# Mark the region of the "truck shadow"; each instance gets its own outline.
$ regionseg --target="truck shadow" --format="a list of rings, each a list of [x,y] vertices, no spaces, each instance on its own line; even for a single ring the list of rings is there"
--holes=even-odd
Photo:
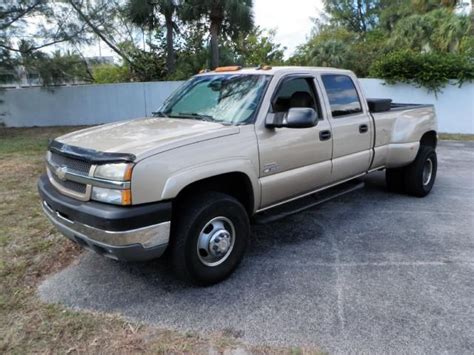
[[[298,250],[305,249],[303,245],[315,240],[323,240],[325,233],[321,223],[311,217],[311,211],[297,214],[280,221],[276,221],[268,224],[260,225],[252,225],[250,239],[245,258],[242,264],[245,266],[250,267],[270,257],[277,260],[285,256],[280,255],[290,253],[297,255]],[[117,275],[124,272],[132,276],[146,279],[147,284],[151,280],[156,287],[164,288],[170,290],[177,287],[189,287],[175,278],[172,268],[169,255],[166,255],[154,261],[129,263],[112,261],[106,260],[118,268]],[[94,258],[102,258],[99,256],[93,255]],[[238,268],[241,272],[242,267]]]
[[[372,199],[378,199],[389,193],[385,189],[384,173],[375,173],[367,178],[365,187],[361,190],[354,192],[331,201],[277,221],[265,224],[252,224],[251,229],[251,236],[245,259],[237,273],[246,273],[245,269],[254,268],[263,262],[268,263],[269,258],[277,264],[289,259],[294,260],[309,257],[316,260],[328,261],[328,255],[332,254],[332,242],[327,236],[328,220],[334,220],[344,216],[342,224],[349,224],[354,222],[346,212],[365,204]],[[117,274],[124,272],[135,278],[145,278],[144,282],[151,283],[156,287],[169,290],[177,288],[190,287],[175,279],[170,263],[169,256],[165,255],[161,258],[153,261],[141,263],[131,263],[113,262],[118,269]]]

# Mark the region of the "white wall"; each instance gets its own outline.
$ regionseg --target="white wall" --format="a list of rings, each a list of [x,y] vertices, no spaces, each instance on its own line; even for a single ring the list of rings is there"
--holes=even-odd
[[[410,85],[403,84],[391,85],[384,85],[382,80],[376,79],[361,79],[361,84],[367,98],[391,98],[394,102],[403,103],[410,103],[433,104],[435,107],[438,119],[439,131],[447,133],[461,133],[474,134],[474,83],[466,83],[460,88],[454,85],[446,86],[437,96],[433,93],[428,93],[426,89],[422,88],[417,88]]]
[[[148,116],[159,107],[169,94],[183,82],[147,82],[145,83],[128,83],[97,85],[85,85],[65,87],[57,87],[52,90],[41,88],[26,88],[6,90],[3,94],[0,92],[0,113],[0,120],[8,127],[48,126],[65,125],[90,125]]]
[[[0,121],[9,127],[48,126],[61,125],[90,125],[147,116],[157,109],[168,95],[183,82],[149,82],[147,83],[130,83],[99,85],[90,85],[66,87],[60,87],[50,91],[40,88],[28,88],[7,90],[0,95]],[[367,97],[376,98],[392,98],[394,102],[434,104],[438,115],[439,127],[440,132],[474,134],[474,83],[465,84],[460,88],[451,85],[444,88],[438,97],[422,88],[418,88],[408,85],[384,85],[382,81],[377,79],[360,79]]]

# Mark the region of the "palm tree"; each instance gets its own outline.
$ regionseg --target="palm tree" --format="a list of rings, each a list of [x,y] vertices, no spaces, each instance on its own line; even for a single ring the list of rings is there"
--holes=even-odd
[[[405,18],[399,21],[392,33],[389,44],[394,47],[401,47],[430,52],[430,51],[449,52],[458,52],[462,39],[469,35],[470,27],[470,20],[468,16],[459,16],[448,9],[442,8],[430,12],[426,14],[420,15],[416,14]]]
[[[253,28],[253,14],[252,10],[253,4],[253,0],[188,0],[184,2],[183,13],[183,19],[190,21],[195,21],[204,18],[208,21],[209,27],[211,50],[211,68],[216,68],[219,64],[219,38],[222,33],[235,37],[239,33],[245,33],[249,31]]]
[[[168,74],[173,73],[175,69],[176,61],[174,46],[174,31],[178,31],[178,26],[174,20],[174,16],[178,6],[178,0],[129,0],[126,7],[128,17],[136,25],[152,30],[160,25],[158,15],[159,14],[163,15],[165,19],[166,33],[166,54],[167,52],[166,65]]]
[[[309,54],[309,60],[311,64],[316,66],[333,67],[343,67],[349,53],[349,46],[345,43],[339,40],[334,39],[330,39],[317,45]]]

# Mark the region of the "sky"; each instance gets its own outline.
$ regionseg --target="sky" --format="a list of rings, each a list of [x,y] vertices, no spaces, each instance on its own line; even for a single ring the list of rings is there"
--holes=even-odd
[[[292,54],[297,46],[303,43],[310,32],[312,27],[312,23],[310,17],[318,17],[323,7],[322,0],[254,0],[254,8],[255,24],[263,28],[277,30],[276,41],[287,47],[286,55],[288,56]]]

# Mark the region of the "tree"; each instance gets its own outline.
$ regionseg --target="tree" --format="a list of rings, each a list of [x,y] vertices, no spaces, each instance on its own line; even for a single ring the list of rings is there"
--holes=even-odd
[[[446,8],[452,11],[453,10],[463,1],[461,0],[412,0],[413,7],[420,13],[427,13],[434,10],[438,9],[442,7]]]
[[[74,43],[81,43],[87,40],[86,36],[85,26],[69,20],[69,13],[67,8],[62,4],[53,4],[52,1],[38,0],[12,0],[0,3],[0,48],[9,52],[24,53],[30,53],[57,44],[65,42]],[[33,29],[27,25],[33,19],[46,19],[48,22],[48,26],[39,24]],[[24,35],[28,33],[28,37]]]
[[[42,82],[42,86],[47,86],[60,85],[65,83],[86,82],[92,81],[92,75],[88,68],[87,64],[80,55],[71,52],[61,53],[60,51],[56,51],[50,55],[39,51],[23,54],[22,61],[22,65],[26,68],[30,75],[38,75]]]
[[[294,65],[328,66],[337,67],[343,67],[350,68],[351,63],[349,59],[351,48],[357,37],[356,33],[348,31],[346,28],[337,26],[318,23],[316,28],[313,31],[312,37],[303,45],[297,48],[295,55],[290,59],[290,63]]]
[[[209,28],[211,49],[211,68],[216,68],[219,64],[219,37],[223,34],[228,35],[233,39],[240,33],[245,33],[250,31],[253,26],[253,16],[252,12],[253,0],[189,0],[184,3],[183,10],[183,18],[188,21],[193,20],[197,20],[205,18],[209,24]]]
[[[139,71],[141,69],[135,66],[129,55],[120,47],[119,42],[115,38],[113,29],[115,24],[114,20],[119,12],[119,7],[117,3],[113,1],[97,0],[92,2],[89,0],[84,1],[72,0],[62,0],[65,2],[74,10],[77,15],[78,20],[101,40],[113,51],[132,67]]]
[[[381,0],[381,8],[378,23],[378,29],[389,32],[392,31],[398,21],[403,18],[412,15],[414,12],[412,5],[412,0]]]
[[[127,82],[130,81],[131,74],[128,67],[124,65],[101,64],[99,65],[93,66],[93,78],[94,82],[99,84]]]
[[[149,30],[153,30],[160,26],[160,20],[156,14],[160,14],[164,16],[166,29],[166,50],[167,54],[166,65],[168,73],[171,74],[175,71],[176,57],[174,47],[174,32],[179,32],[179,29],[174,19],[174,16],[177,9],[177,0],[158,0],[154,1],[146,0],[129,0],[126,7],[128,16],[134,24],[148,29]]]
[[[350,47],[343,42],[339,40],[327,40],[329,41],[322,42],[319,46],[315,47],[311,53],[311,58],[310,65],[328,67],[348,67],[344,64],[347,62],[347,58],[350,51]]]
[[[275,42],[275,30],[264,31],[260,27],[256,27],[249,34],[241,34],[234,40],[229,42],[226,46],[232,48],[236,55],[235,63],[244,66],[273,65],[280,65],[284,63],[284,52],[285,48]]]
[[[329,14],[330,18],[333,23],[344,27],[351,31],[358,33],[365,33],[374,27],[377,23],[378,16],[380,9],[380,0],[324,0],[324,9]]]
[[[389,43],[394,49],[406,48],[421,51],[454,52],[458,52],[463,38],[468,37],[472,26],[469,17],[458,15],[449,10],[444,8],[440,8],[429,12],[425,14],[415,14],[402,19],[397,23],[392,33]]]
[[[307,42],[298,48],[294,56],[290,59],[290,63],[304,65],[340,66],[352,70],[362,77],[368,75],[373,63],[395,52],[402,50],[409,50],[413,53],[428,52],[441,55],[448,53],[458,53],[467,58],[474,58],[474,41],[472,19],[453,10],[459,5],[460,1],[448,0],[383,0],[369,1],[325,0],[327,19],[316,21],[311,35]]]
[[[52,56],[42,51],[57,44],[68,43],[74,46],[81,43],[88,43],[89,39],[87,32],[82,24],[70,20],[70,12],[68,7],[61,3],[55,3],[43,0],[13,0],[0,3],[0,70],[1,74],[0,81],[13,81],[20,70],[26,70],[27,73],[39,75],[44,85],[73,80],[75,74],[82,79],[90,80],[90,76],[84,61],[80,55],[69,53],[62,54],[56,51]],[[36,22],[36,26],[30,26],[32,21]],[[43,21],[47,21],[47,25],[43,25]]]

